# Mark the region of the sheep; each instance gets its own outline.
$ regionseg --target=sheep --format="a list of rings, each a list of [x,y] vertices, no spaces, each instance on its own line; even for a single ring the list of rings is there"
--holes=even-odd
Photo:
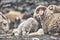
[[[3,20],[1,28],[2,28],[5,33],[7,33],[9,31],[9,27],[8,22],[7,20]]]
[[[60,7],[59,9],[60,6],[54,5],[49,5],[46,10],[46,15],[49,16],[55,13],[60,13]]]
[[[59,23],[60,21],[57,20],[60,20],[60,13],[57,12],[56,14],[54,11],[57,11],[55,10],[56,5],[53,5],[52,15],[51,13],[47,13],[47,12],[51,12],[51,11],[49,11],[51,8],[49,10],[47,10],[48,8],[51,7],[52,5],[48,6],[45,10],[43,10],[44,12],[43,13],[41,12],[41,14],[40,14],[40,11],[37,10],[40,9],[41,7],[37,7],[37,9],[34,11],[35,13],[33,16],[35,16],[35,18],[38,18],[38,17],[41,19],[41,23],[44,33],[53,34],[53,35],[59,35],[60,26]],[[55,30],[55,32],[53,32]],[[46,15],[49,14],[49,15]],[[39,15],[39,16],[36,16]],[[38,14],[36,15],[36,14]],[[38,11],[38,12],[37,11]],[[51,14],[51,15],[50,14]],[[57,23],[56,23],[57,22]]]
[[[21,23],[18,27],[16,31],[14,30],[13,30],[15,37],[17,35],[18,37],[19,34],[24,36],[29,34],[31,30],[35,31],[36,32],[38,28],[38,23],[35,19],[31,17],[32,18],[29,18],[25,21]]]
[[[9,29],[8,23],[5,16],[1,13],[0,16],[0,29],[1,29],[5,32],[7,32]]]
[[[12,10],[11,12],[11,10],[7,13],[3,15],[6,17],[6,21],[7,20],[10,27],[10,29],[17,28],[20,23],[21,21],[22,23],[22,18],[24,14],[20,13],[22,12],[14,11]],[[19,24],[18,22],[19,20]]]
[[[48,16],[48,17],[56,12],[56,7],[58,6],[54,5],[49,5],[46,10],[45,13],[46,11],[46,16]]]
[[[44,20],[46,20],[45,11],[47,7],[45,6],[40,5],[38,6],[37,6],[34,12],[33,17],[34,18],[38,20],[39,20],[40,23],[38,24],[43,27],[40,28],[43,28],[45,34],[46,30],[44,29],[46,28],[45,25],[43,25]]]

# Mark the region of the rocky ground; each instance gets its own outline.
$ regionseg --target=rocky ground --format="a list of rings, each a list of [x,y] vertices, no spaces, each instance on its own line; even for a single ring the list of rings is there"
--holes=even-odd
[[[42,35],[40,36],[32,36],[26,37],[22,37],[18,36],[20,37],[10,36],[4,36],[6,37],[2,36],[4,37],[0,36],[0,40],[60,40],[60,37],[58,37],[47,35]]]
[[[57,4],[57,5],[60,4],[60,0],[0,0],[0,11],[5,12],[7,10],[11,10],[11,9],[15,10],[28,14],[33,14],[33,12],[36,7],[36,6],[40,5],[44,5],[47,6],[51,4]],[[57,3],[57,2],[58,2],[59,3]]]

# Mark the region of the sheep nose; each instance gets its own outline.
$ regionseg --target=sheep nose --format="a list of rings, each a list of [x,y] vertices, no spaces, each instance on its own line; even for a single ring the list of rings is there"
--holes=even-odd
[[[34,17],[37,18],[37,16]]]

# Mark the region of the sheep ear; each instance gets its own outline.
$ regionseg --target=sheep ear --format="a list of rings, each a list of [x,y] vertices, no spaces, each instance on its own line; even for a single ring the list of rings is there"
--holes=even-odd
[[[2,15],[3,19],[7,19],[5,15]]]

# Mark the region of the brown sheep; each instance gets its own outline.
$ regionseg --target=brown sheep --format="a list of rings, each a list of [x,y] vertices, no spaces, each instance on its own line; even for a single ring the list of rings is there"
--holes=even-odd
[[[47,16],[49,16],[55,13],[60,13],[60,6],[54,5],[49,5],[46,10],[47,11],[45,11]]]
[[[20,13],[22,12],[14,11],[10,11],[7,13],[3,15],[6,17],[6,21],[7,20],[10,27],[10,29],[15,28],[19,27],[18,26],[18,23],[19,25],[21,21],[22,23],[22,18],[24,14]]]
[[[49,5],[45,11],[47,16],[48,16],[48,17],[54,13],[55,13],[56,7],[56,5]]]
[[[41,19],[41,24],[44,31],[44,33],[48,33],[51,34],[52,32],[51,31],[53,31],[54,28],[55,32],[53,33],[55,35],[55,34],[58,35],[57,33],[59,33],[59,30],[60,30],[59,21],[58,21],[58,18],[60,20],[59,17],[60,17],[60,13],[55,13],[54,11],[55,11],[55,7],[56,7],[55,5],[52,6],[54,7],[54,10],[52,11],[52,14],[51,13],[47,13],[47,12],[51,12],[49,10],[47,10],[50,7],[48,6],[48,8],[45,9],[45,11],[43,10],[43,13],[37,10],[41,8],[42,9],[41,7],[37,7],[37,9],[34,12],[36,13],[33,16],[34,16],[38,18],[39,17]],[[38,17],[37,15],[39,15]],[[56,24],[56,22],[58,23]],[[54,27],[54,25],[56,26]],[[42,7],[45,8],[45,7]],[[42,13],[40,14],[40,13]],[[41,14],[43,14],[41,15]],[[47,15],[47,14],[49,14]],[[36,14],[37,14],[37,15]],[[51,14],[51,15],[50,15]],[[57,26],[58,25],[58,26]],[[52,29],[51,28],[52,28]],[[56,29],[56,30],[55,30]]]
[[[46,24],[47,24],[48,32],[49,34],[58,35],[60,35],[59,31],[60,33],[60,13],[55,13],[57,14],[54,14],[50,17],[53,17],[49,20],[48,21]],[[56,34],[56,33],[57,33],[58,34]]]
[[[46,32],[45,29],[45,27],[43,27],[43,24],[42,22],[45,20],[45,13],[46,7],[41,5],[37,6],[34,12],[33,17],[36,19],[40,19],[41,23],[42,26],[44,30],[44,34]],[[39,23],[39,25],[40,25],[40,24]]]

